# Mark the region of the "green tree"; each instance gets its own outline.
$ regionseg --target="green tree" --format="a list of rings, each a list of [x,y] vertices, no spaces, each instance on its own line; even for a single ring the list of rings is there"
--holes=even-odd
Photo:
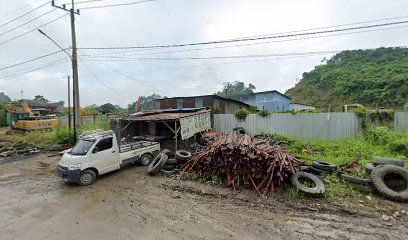
[[[45,96],[40,95],[36,95],[34,98],[34,100],[45,102],[50,102],[45,98],[43,97]]]
[[[314,105],[323,108],[327,108],[330,104],[333,109],[340,110],[342,105],[354,103],[359,103],[369,107],[384,107],[401,108],[408,100],[408,48],[379,48],[377,49],[345,51],[341,52],[328,59],[324,59],[321,65],[316,66],[312,71],[303,73],[302,79],[292,88],[287,91],[286,95],[292,97],[292,101]]]
[[[219,91],[215,92],[216,95],[224,97],[229,97],[238,95],[247,94],[253,93],[256,88],[253,84],[250,83],[247,87],[244,82],[235,81],[233,82],[224,82],[224,89],[221,91]]]
[[[4,92],[0,92],[0,105],[11,101],[11,100]]]
[[[162,96],[158,94],[153,93],[152,95],[148,96],[141,96],[140,101],[140,103],[138,111],[141,111],[150,109],[154,108],[154,100],[156,99],[167,98],[166,96]],[[128,105],[128,109],[130,113],[134,113],[135,111],[136,102],[132,102],[134,103]]]
[[[114,113],[115,111],[115,106],[112,104],[110,103],[106,103],[104,104],[99,107],[98,106],[98,111],[104,114],[109,113]]]

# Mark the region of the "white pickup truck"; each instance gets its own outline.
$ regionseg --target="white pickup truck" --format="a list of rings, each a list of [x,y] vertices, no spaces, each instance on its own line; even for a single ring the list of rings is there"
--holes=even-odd
[[[77,183],[80,185],[90,185],[95,181],[97,176],[119,169],[127,163],[134,163],[138,162],[142,165],[149,165],[152,160],[154,155],[160,151],[160,143],[148,141],[137,141],[119,146],[115,133],[112,131],[97,130],[84,133],[80,137],[80,139],[75,146],[63,155],[58,166],[58,174],[67,182],[72,182]]]

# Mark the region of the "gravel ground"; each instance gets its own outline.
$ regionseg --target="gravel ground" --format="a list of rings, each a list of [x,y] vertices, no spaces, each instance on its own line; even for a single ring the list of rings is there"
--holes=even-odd
[[[261,199],[249,190],[234,194],[228,188],[214,187],[200,183],[179,181],[161,176],[153,177],[147,175],[145,167],[133,166],[102,176],[92,186],[82,187],[63,183],[56,175],[55,171],[59,157],[40,154],[35,156],[17,159],[0,159],[0,225],[1,239],[408,239],[408,215],[401,213],[408,210],[408,204],[393,203],[385,200],[377,200],[381,208],[375,209],[368,207],[364,201],[357,202],[340,200],[336,203],[325,200],[290,200],[278,194],[267,199]],[[387,222],[381,219],[384,213],[390,216],[397,210],[400,216],[391,217]]]

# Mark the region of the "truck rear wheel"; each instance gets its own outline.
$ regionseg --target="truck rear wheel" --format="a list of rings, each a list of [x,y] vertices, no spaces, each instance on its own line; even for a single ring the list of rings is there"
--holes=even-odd
[[[153,159],[152,155],[148,154],[145,154],[141,156],[140,159],[140,163],[142,166],[146,166],[150,164],[151,163]]]
[[[92,170],[88,170],[90,169],[82,171],[79,177],[78,184],[82,186],[84,186],[91,185],[96,179],[96,173]]]

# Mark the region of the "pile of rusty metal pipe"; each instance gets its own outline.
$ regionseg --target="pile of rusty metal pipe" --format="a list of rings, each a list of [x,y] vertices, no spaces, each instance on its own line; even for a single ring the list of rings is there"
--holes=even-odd
[[[265,141],[258,141],[254,140],[248,135],[239,133],[235,131],[222,134],[206,147],[199,152],[195,153],[189,161],[179,170],[182,178],[184,172],[201,172],[207,177],[218,176],[222,179],[225,185],[232,186],[234,190],[248,184],[251,185],[260,196],[265,196],[275,191],[275,189],[280,189],[284,182],[288,180],[290,176],[296,172],[303,163],[303,161],[295,157],[286,151],[279,148],[275,148]]]

